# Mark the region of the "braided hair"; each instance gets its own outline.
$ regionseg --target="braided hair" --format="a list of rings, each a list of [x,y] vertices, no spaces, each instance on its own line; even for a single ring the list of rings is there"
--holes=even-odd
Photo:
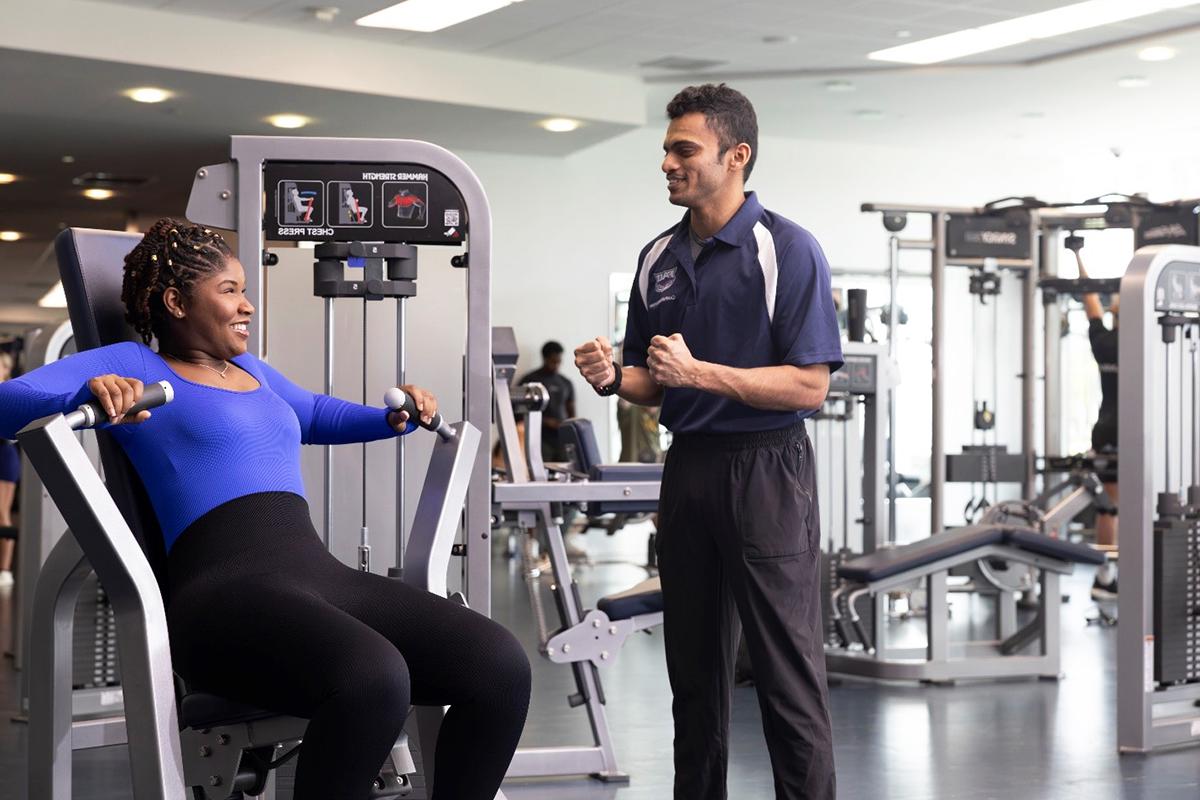
[[[125,258],[122,299],[126,309],[126,318],[147,345],[165,331],[167,316],[162,294],[173,286],[186,298],[197,281],[204,276],[221,270],[233,253],[221,235],[204,227],[179,222],[170,218],[162,218],[154,224],[139,243]]]

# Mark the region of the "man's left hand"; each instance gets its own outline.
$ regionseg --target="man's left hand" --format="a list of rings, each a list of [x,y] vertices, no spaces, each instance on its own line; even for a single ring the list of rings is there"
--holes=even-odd
[[[681,334],[676,333],[666,337],[659,335],[652,338],[648,351],[647,364],[652,379],[661,386],[675,388],[695,387],[698,383],[701,363],[693,357]]]

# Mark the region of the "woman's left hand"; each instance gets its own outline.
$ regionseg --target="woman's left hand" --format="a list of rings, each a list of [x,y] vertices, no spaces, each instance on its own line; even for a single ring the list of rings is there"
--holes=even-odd
[[[418,410],[422,421],[428,423],[438,411],[438,405],[436,397],[429,391],[413,385],[403,385],[398,387],[411,397]],[[407,412],[401,411],[391,411],[388,416],[389,424],[397,431],[402,433],[406,430],[409,419]]]

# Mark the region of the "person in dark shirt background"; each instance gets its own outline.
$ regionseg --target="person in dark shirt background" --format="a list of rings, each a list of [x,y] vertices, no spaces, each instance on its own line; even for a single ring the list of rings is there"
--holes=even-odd
[[[560,372],[564,348],[558,341],[546,341],[541,350],[543,362],[541,367],[526,374],[520,379],[519,384],[540,383],[546,387],[550,397],[549,404],[542,416],[542,450],[543,460],[549,462],[560,462],[568,460],[559,436],[559,429],[562,422],[575,416],[575,399],[573,383]]]
[[[1115,455],[1117,450],[1118,412],[1118,332],[1119,294],[1114,294],[1111,299],[1112,329],[1104,324],[1104,308],[1097,293],[1084,293],[1083,298],[1085,312],[1089,322],[1089,338],[1093,354],[1099,366],[1102,398],[1097,420],[1092,429],[1092,449],[1098,455]],[[1117,596],[1117,576],[1115,564],[1110,560],[1097,573],[1092,590],[1093,599],[1110,600]],[[1097,514],[1097,545],[1112,547],[1117,546],[1117,516],[1112,514]],[[1118,489],[1116,467],[1100,470],[1099,476],[1106,492],[1114,505],[1118,504]],[[1074,251],[1080,278],[1089,278],[1080,253],[1083,243],[1082,237],[1071,237],[1067,246]]]

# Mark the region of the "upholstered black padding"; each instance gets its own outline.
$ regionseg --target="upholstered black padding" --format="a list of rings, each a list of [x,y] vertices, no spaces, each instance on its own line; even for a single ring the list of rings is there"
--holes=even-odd
[[[140,234],[81,228],[68,228],[59,233],[55,241],[58,264],[77,350],[81,351],[138,339],[136,332],[127,324],[121,296],[125,257],[141,239]],[[166,586],[166,553],[164,539],[144,487],[120,445],[105,431],[96,432],[107,488],[142,547],[162,589]]]
[[[57,236],[55,245],[59,268],[77,349],[81,351],[130,340],[138,340],[137,333],[126,323],[121,294],[125,257],[142,238],[139,234],[69,227]],[[145,553],[161,587],[165,591],[167,558],[163,536],[143,485],[120,445],[105,431],[96,431],[107,487]],[[270,717],[274,714],[200,692],[194,692],[182,697],[179,703],[179,718],[184,727],[211,727]]]
[[[1034,530],[1014,529],[1007,532],[1006,544],[1041,555],[1069,562],[1096,565],[1103,565],[1107,559],[1105,553],[1089,546],[1043,535]]]
[[[663,599],[660,579],[656,577],[642,582],[627,590],[601,599],[597,603],[597,609],[604,612],[612,620],[628,619],[636,616],[663,611]]]
[[[1067,562],[1098,565],[1105,563],[1104,553],[1087,546],[1049,537],[1031,529],[984,526],[967,527],[944,532],[905,546],[880,550],[847,562],[839,568],[838,573],[845,580],[856,583],[871,583],[978,548],[999,544]]]
[[[851,582],[866,583],[881,580],[917,567],[961,554],[970,550],[1001,543],[1005,531],[995,526],[971,526],[944,532],[900,547],[882,549],[846,562],[838,570],[839,576]]]
[[[179,704],[179,720],[181,728],[195,728],[220,727],[273,717],[278,715],[251,706],[230,701],[218,696],[201,692],[192,692],[183,697]]]
[[[558,432],[575,471],[587,475],[590,481],[619,483],[642,481],[662,481],[663,464],[629,463],[603,464],[600,458],[598,443],[591,421],[583,418],[573,418],[564,421]],[[589,504],[589,512],[592,516],[610,513],[653,513],[657,511],[657,500],[645,501],[611,501]]]

